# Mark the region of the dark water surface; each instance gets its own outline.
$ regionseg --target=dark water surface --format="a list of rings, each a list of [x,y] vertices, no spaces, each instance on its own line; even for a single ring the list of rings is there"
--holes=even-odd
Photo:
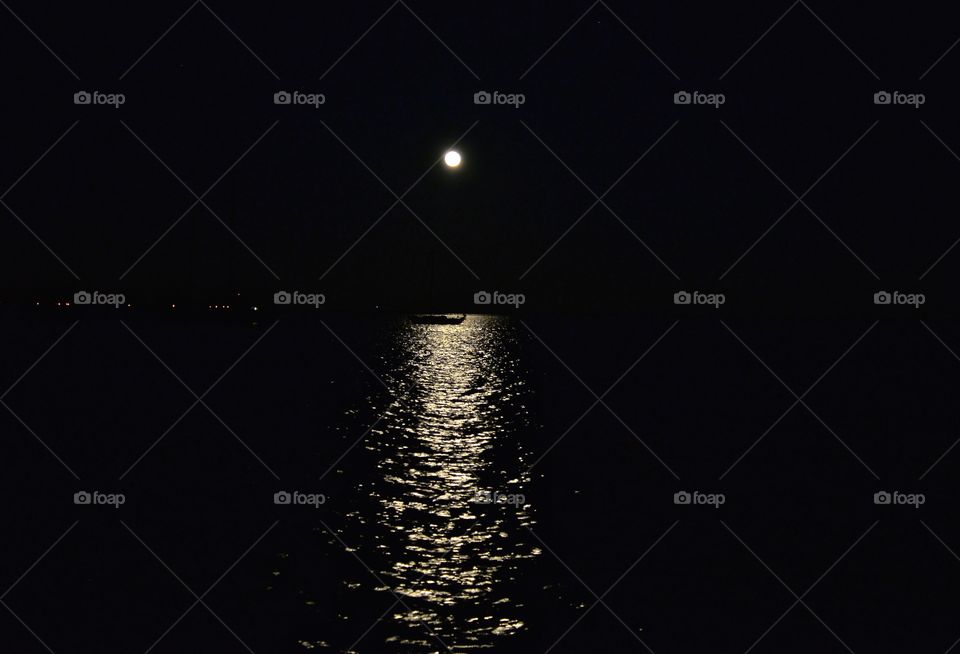
[[[124,318],[78,312],[76,316],[7,314],[2,351],[6,393],[0,417],[4,544],[0,652],[193,652],[398,652],[746,652],[771,652],[848,651],[784,586],[800,594],[823,575],[804,602],[855,652],[911,649],[921,623],[925,640],[951,646],[956,622],[940,590],[960,584],[960,567],[924,525],[950,545],[959,542],[953,453],[918,482],[916,478],[954,444],[956,363],[928,333],[912,324],[880,324],[832,370],[831,366],[871,325],[860,321],[763,323],[612,317],[469,317],[461,326],[416,326],[400,316],[295,315],[259,322],[132,315]],[[883,488],[924,491],[928,500],[920,509],[874,505],[874,493]],[[79,490],[125,494],[121,508],[74,505]],[[675,505],[677,491],[724,494],[722,507]],[[323,505],[276,505],[275,492],[324,494]],[[799,393],[822,377],[800,406],[770,370]],[[960,342],[960,333],[947,323],[933,326],[948,342]],[[476,502],[497,493],[505,502]]]

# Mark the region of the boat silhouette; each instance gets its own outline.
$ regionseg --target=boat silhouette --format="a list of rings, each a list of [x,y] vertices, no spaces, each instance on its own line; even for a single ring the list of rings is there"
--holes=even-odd
[[[438,315],[415,315],[410,317],[411,322],[415,324],[429,324],[450,325],[461,324],[465,319],[465,313],[458,316]]]

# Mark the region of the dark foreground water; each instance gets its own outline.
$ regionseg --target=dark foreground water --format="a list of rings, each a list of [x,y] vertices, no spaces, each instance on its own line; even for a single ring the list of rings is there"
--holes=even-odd
[[[397,652],[792,652],[947,651],[959,634],[950,597],[960,588],[959,549],[956,420],[957,360],[921,325],[906,321],[750,321],[587,316],[470,317],[460,326],[414,326],[401,317],[298,315],[260,321],[85,313],[49,315],[8,312],[3,316],[0,479],[3,555],[0,559],[0,650],[20,653]],[[874,504],[874,494],[883,490],[926,496],[922,507]],[[80,491],[124,495],[120,507],[74,504]],[[679,492],[725,496],[722,506],[674,503]],[[928,324],[946,343],[960,343],[955,323],[935,321]]]

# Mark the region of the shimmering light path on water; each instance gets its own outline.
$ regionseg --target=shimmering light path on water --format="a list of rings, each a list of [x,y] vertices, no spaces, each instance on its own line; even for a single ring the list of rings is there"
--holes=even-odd
[[[404,325],[394,338],[399,369],[389,376],[393,401],[365,443],[377,458],[377,480],[364,490],[375,503],[375,520],[367,520],[359,511],[350,516],[363,524],[357,528],[376,531],[377,552],[388,565],[377,571],[410,608],[398,604],[388,618],[397,624],[397,636],[387,639],[408,651],[437,649],[436,635],[453,649],[488,647],[524,628],[525,606],[509,595],[511,583],[521,574],[526,560],[541,554],[525,526],[532,526],[534,503],[524,495],[526,456],[519,437],[529,420],[527,405],[529,389],[511,348],[518,336],[515,326],[503,319],[470,315],[462,325]]]

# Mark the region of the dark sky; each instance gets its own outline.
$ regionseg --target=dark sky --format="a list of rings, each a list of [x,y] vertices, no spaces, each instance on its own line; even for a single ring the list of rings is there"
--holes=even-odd
[[[279,3],[243,6],[222,2],[140,5],[115,2],[79,6],[14,0],[0,15],[5,124],[0,193],[28,172],[3,199],[0,239],[7,299],[96,288],[143,299],[198,297],[237,289],[264,294],[286,287],[326,293],[329,307],[458,307],[482,289],[525,292],[528,308],[657,310],[680,289],[727,292],[727,311],[771,306],[836,311],[870,305],[869,293],[884,288],[947,294],[960,261],[958,249],[918,280],[960,235],[955,209],[960,163],[946,147],[960,152],[955,86],[960,50],[945,54],[958,36],[951,11],[932,2],[892,7],[762,3],[704,6],[687,3],[485,3]],[[872,94],[881,90],[925,93],[923,107],[876,106]],[[672,95],[679,90],[724,93],[723,107],[676,106]],[[76,106],[72,94],[82,90],[125,94],[123,107]],[[276,106],[272,95],[279,90],[326,94],[324,106]],[[523,107],[474,105],[479,90],[525,94]],[[463,169],[428,168],[462,134]],[[30,170],[30,166],[76,122],[72,130]],[[591,205],[630,168],[601,204]],[[417,180],[402,204],[388,209]]]

